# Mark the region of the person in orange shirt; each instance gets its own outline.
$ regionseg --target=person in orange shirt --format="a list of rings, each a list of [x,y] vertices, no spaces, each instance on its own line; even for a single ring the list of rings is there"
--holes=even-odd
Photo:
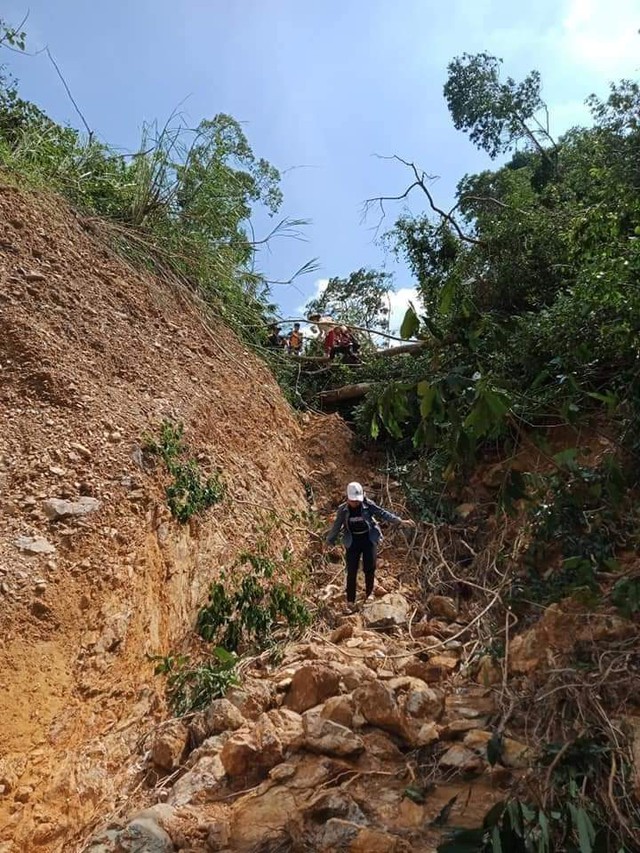
[[[288,340],[288,346],[290,354],[298,355],[302,355],[303,345],[303,334],[300,328],[300,323],[296,322],[293,327],[293,330],[289,333]]]

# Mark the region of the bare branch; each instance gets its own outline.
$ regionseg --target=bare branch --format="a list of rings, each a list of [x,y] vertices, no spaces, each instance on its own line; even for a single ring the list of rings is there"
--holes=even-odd
[[[435,178],[419,170],[415,163],[407,161],[397,155],[387,158],[396,160],[411,169],[415,178],[412,184],[400,195],[391,197],[385,196],[368,199],[364,202],[363,213],[365,219],[372,205],[378,204],[382,212],[382,217],[376,229],[377,231],[386,214],[384,208],[384,201],[399,201],[407,198],[414,188],[420,188],[427,198],[431,210],[439,215],[443,223],[447,222],[456,233],[461,241],[476,245],[481,245],[483,241],[464,233],[460,226],[451,213],[447,213],[436,205],[432,195],[427,187],[426,182]]]
[[[65,89],[65,90],[77,113],[85,127],[88,134],[88,139],[90,145],[94,135],[72,94],[68,85],[58,65],[52,55],[48,47],[45,50],[45,51]]]
[[[460,198],[454,207],[450,210],[449,215],[452,215],[464,202],[469,201],[484,203],[486,202],[495,204],[499,207],[519,213],[526,216],[531,215],[531,212],[519,208],[515,208],[493,197],[485,197],[470,195],[465,195]]]

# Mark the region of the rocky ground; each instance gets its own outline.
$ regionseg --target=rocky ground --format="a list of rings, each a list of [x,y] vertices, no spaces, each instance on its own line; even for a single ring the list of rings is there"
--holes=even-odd
[[[442,836],[442,825],[477,826],[488,809],[529,765],[527,744],[506,737],[499,762],[492,769],[487,761],[487,745],[492,735],[489,723],[496,711],[494,686],[501,674],[488,658],[480,661],[475,679],[461,671],[462,643],[453,637],[465,631],[453,599],[434,595],[418,622],[405,590],[383,593],[378,598],[363,605],[357,614],[337,616],[337,627],[327,635],[312,634],[286,648],[282,662],[272,667],[261,657],[248,669],[241,687],[231,689],[225,699],[214,700],[205,712],[163,724],[152,733],[146,745],[148,806],[98,833],[86,849],[92,853],[123,850],[254,851],[433,851]],[[318,593],[338,614],[342,608],[342,591],[329,586]],[[394,578],[382,575],[381,583],[394,587]]]

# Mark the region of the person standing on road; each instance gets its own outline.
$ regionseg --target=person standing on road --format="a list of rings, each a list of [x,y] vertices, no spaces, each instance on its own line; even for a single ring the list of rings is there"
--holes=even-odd
[[[356,598],[357,578],[361,556],[365,578],[365,595],[367,599],[373,594],[375,575],[377,546],[382,537],[378,520],[402,527],[415,527],[414,520],[404,520],[392,513],[378,506],[372,501],[365,497],[362,485],[357,482],[350,482],[347,487],[347,501],[338,507],[335,520],[332,527],[325,537],[328,545],[334,545],[340,533],[345,546],[346,572],[346,596],[348,605],[353,606]]]

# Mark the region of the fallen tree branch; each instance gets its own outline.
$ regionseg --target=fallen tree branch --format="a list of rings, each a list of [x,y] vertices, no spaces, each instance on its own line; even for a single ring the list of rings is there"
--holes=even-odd
[[[369,382],[363,382],[350,385],[343,386],[337,389],[320,392],[318,395],[320,402],[329,404],[349,400],[363,398],[373,385]]]

